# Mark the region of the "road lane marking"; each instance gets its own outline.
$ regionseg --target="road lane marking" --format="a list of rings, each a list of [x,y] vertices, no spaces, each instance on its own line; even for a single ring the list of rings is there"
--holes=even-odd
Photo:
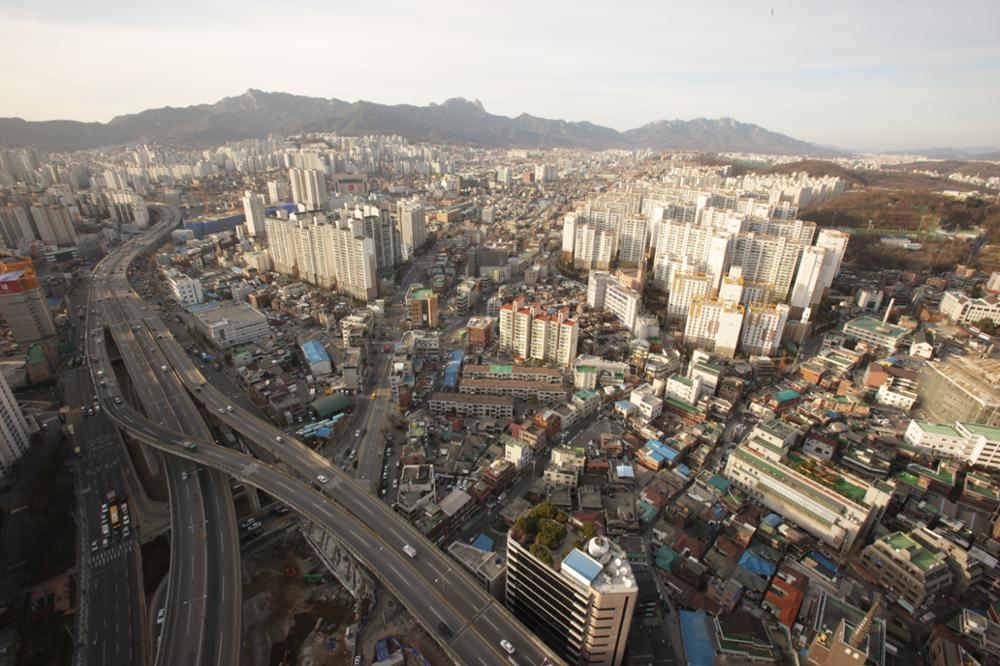
[[[410,582],[398,571],[394,565],[386,563],[387,565],[409,588]]]

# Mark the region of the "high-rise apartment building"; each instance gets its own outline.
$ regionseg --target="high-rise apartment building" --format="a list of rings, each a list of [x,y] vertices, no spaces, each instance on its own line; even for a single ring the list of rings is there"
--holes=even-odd
[[[647,223],[646,218],[638,215],[629,215],[622,219],[620,227],[618,243],[619,247],[619,263],[623,266],[631,267],[643,265],[646,257],[647,235]]]
[[[307,210],[319,210],[326,206],[329,198],[324,171],[317,169],[290,168],[289,177],[291,187],[292,199],[297,203],[303,204]]]
[[[4,376],[0,372],[0,478],[5,478],[10,470],[27,451],[30,444],[29,427],[17,402]]]
[[[789,315],[789,306],[785,304],[771,304],[763,302],[751,302],[746,307],[743,328],[740,343],[741,352],[748,355],[774,356],[777,352]]]
[[[589,273],[588,280],[588,293],[587,300],[588,306],[597,310],[603,310],[614,313],[628,329],[634,331],[639,313],[641,302],[641,297],[639,293],[627,286],[622,284],[607,272],[594,270]]]
[[[826,249],[829,261],[825,262],[821,282],[823,289],[829,289],[840,270],[846,251],[850,236],[848,232],[836,229],[824,229],[819,232],[816,241],[816,246]]]
[[[499,314],[500,322],[500,333],[499,350],[509,352],[523,359],[532,358],[568,367],[576,355],[578,343],[579,327],[575,321],[569,318],[569,311],[566,307],[547,311],[538,305],[526,305],[522,296],[513,302],[501,306]]]
[[[263,195],[257,194],[248,191],[245,192],[242,200],[243,204],[246,221],[245,223],[248,235],[255,237],[263,236],[266,232],[265,225],[265,204]]]
[[[798,313],[819,303],[823,293],[823,284],[824,264],[830,262],[832,258],[827,259],[827,250],[821,247],[809,246],[803,250],[790,299],[790,305]]]
[[[676,323],[684,323],[694,301],[709,298],[713,295],[713,277],[704,273],[690,272],[681,272],[674,277],[669,295],[667,311],[667,320]]]
[[[13,258],[0,263],[0,316],[7,325],[17,342],[23,344],[40,341],[57,333],[43,291],[40,286],[31,259]]]
[[[507,536],[507,561],[506,606],[528,627],[568,663],[608,666],[617,666],[623,662],[626,644],[638,596],[638,587],[627,556],[622,549],[603,536],[592,537],[579,547],[574,546],[581,538],[571,526],[564,526],[538,514],[545,505],[540,505],[517,521]]]
[[[759,234],[751,232],[738,235],[735,240],[732,264],[742,266],[744,280],[774,284],[773,292],[777,300],[784,301],[787,297],[799,258],[804,246],[785,237]]]
[[[698,298],[691,303],[684,330],[684,343],[710,351],[720,356],[731,358],[735,355],[739,344],[744,315],[743,306],[712,298]]]
[[[403,261],[411,260],[415,253],[426,242],[425,211],[423,205],[416,201],[399,201],[397,208],[397,215],[399,224],[401,251],[401,257]]]
[[[40,240],[46,244],[64,246],[75,244],[76,234],[70,210],[64,206],[56,204],[51,205],[35,204],[30,207],[30,213]]]
[[[10,203],[0,208],[0,239],[7,248],[16,248],[23,241],[29,241],[37,239],[32,223],[31,217],[27,210],[24,206],[14,203]]]
[[[361,220],[364,236],[372,240],[374,249],[376,270],[380,272],[390,270],[400,263],[401,259],[400,239],[395,226],[387,209],[367,205],[354,211],[354,215]]]

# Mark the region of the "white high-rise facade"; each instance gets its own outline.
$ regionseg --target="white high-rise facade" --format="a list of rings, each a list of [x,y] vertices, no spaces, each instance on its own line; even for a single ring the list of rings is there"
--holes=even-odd
[[[682,323],[686,320],[693,301],[709,298],[714,294],[713,285],[713,277],[704,273],[688,272],[683,272],[676,275],[673,281],[668,300],[667,315],[668,322]]]
[[[262,236],[266,233],[265,224],[265,201],[263,195],[257,194],[248,191],[244,193],[243,204],[246,221],[245,223],[248,235],[252,237]]]
[[[701,298],[692,302],[685,324],[684,337],[685,343],[711,351],[721,356],[732,358],[738,349],[744,314],[743,306],[711,298]]]
[[[630,330],[634,331],[639,313],[641,302],[641,297],[638,292],[623,284],[605,271],[591,271],[588,277],[588,290],[587,303],[591,308],[612,312]]]
[[[304,205],[307,210],[318,210],[324,208],[327,204],[329,197],[326,185],[325,174],[322,170],[313,169],[290,168],[289,177],[293,200]]]
[[[28,425],[18,404],[4,376],[0,372],[0,478],[5,478],[11,469],[27,451],[30,444],[30,435]]]
[[[790,299],[790,305],[799,312],[816,304],[820,301],[823,293],[823,287],[822,283],[824,264],[831,262],[827,257],[827,251],[824,247],[810,246],[803,251],[797,272]]]
[[[752,303],[747,306],[740,343],[741,352],[748,355],[774,356],[778,350],[782,335],[789,316],[789,305],[783,304]]]
[[[397,213],[401,238],[401,256],[403,261],[410,260],[426,240],[425,217],[425,210],[421,203],[414,201],[400,201],[397,208]]]
[[[828,260],[825,264],[820,284],[824,290],[829,289],[840,270],[846,251],[850,236],[848,232],[835,229],[824,229],[819,232],[816,242],[816,246],[826,249],[828,254]]]
[[[645,217],[634,215],[629,215],[622,220],[619,233],[619,263],[626,266],[641,266],[645,261],[647,237],[647,223]]]

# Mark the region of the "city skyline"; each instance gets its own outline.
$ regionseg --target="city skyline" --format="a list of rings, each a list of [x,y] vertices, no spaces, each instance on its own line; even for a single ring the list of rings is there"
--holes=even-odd
[[[780,2],[712,7],[640,5],[627,12],[594,4],[495,7],[441,6],[432,24],[414,10],[385,3],[341,14],[320,6],[240,6],[240,12],[221,2],[159,9],[107,3],[99,12],[72,5],[4,8],[0,55],[20,65],[0,75],[5,88],[15,92],[0,109],[0,116],[97,121],[150,108],[208,103],[248,87],[349,100],[423,104],[456,96],[479,99],[493,113],[589,121],[623,130],[662,119],[731,117],[814,143],[852,150],[891,150],[938,147],[1000,147],[1000,130],[989,112],[1000,103],[1000,47],[988,28],[1000,19],[998,8],[976,3],[965,12],[977,20],[944,23],[936,5],[920,2],[901,14],[893,7],[871,7],[850,3],[816,12]],[[310,25],[331,26],[330,39],[298,39],[284,46],[271,27],[309,16]],[[951,122],[941,123],[943,105]]]

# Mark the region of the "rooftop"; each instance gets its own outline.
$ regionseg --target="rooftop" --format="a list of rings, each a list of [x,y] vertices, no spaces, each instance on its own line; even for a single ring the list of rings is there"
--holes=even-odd
[[[917,542],[907,535],[901,532],[896,532],[881,539],[898,555],[903,555],[900,551],[904,551],[907,559],[925,573],[938,566],[945,566],[943,558]]]

